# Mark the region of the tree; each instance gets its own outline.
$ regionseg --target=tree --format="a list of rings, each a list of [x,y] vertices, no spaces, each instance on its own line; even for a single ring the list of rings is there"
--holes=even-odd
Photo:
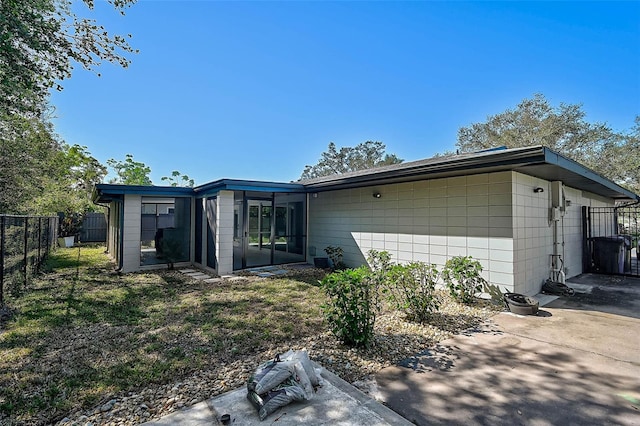
[[[85,70],[94,70],[104,61],[115,63],[127,68],[129,61],[124,55],[135,51],[126,40],[132,36],[111,35],[93,19],[77,16],[72,10],[72,0],[1,0],[0,6],[0,110],[8,113],[38,116],[46,104],[51,87],[62,91],[61,81],[71,76],[74,62],[80,64]],[[121,13],[136,0],[107,0]],[[82,0],[89,10],[93,9],[95,0]]]
[[[401,163],[403,160],[392,154],[385,153],[386,147],[382,142],[376,141],[367,141],[354,147],[343,147],[338,151],[334,143],[330,141],[327,151],[322,153],[321,158],[315,166],[306,165],[304,170],[300,178],[302,180],[372,168],[382,166]]]
[[[52,160],[52,175],[45,180],[43,191],[28,204],[29,211],[44,214],[50,214],[60,212],[80,214],[90,211],[95,211],[98,207],[93,203],[91,198],[94,185],[101,182],[106,174],[106,167],[91,155],[86,146],[75,145],[71,146],[64,143]]]
[[[117,176],[109,181],[108,183],[128,185],[152,185],[152,180],[148,177],[152,170],[148,166],[141,162],[134,161],[132,154],[126,154],[125,162],[113,159],[107,160],[107,165],[113,168]]]
[[[618,134],[614,140],[607,143],[601,153],[590,166],[595,170],[599,170],[606,171],[606,176],[636,193],[640,195],[640,116],[636,116],[633,125],[630,130]]]
[[[637,166],[640,162],[640,152],[637,148],[638,119],[634,131],[627,134],[614,132],[606,123],[590,123],[585,120],[586,115],[579,104],[561,104],[556,107],[552,106],[542,94],[535,94],[533,98],[521,101],[516,108],[488,117],[486,122],[473,124],[459,129],[456,146],[459,152],[472,152],[502,146],[509,148],[543,145],[592,169],[596,172],[614,181],[631,189],[637,186],[640,181]],[[635,178],[631,164],[636,164]]]
[[[79,64],[85,69],[95,71],[103,60],[127,67],[130,61],[123,55],[134,51],[125,37],[110,34],[93,19],[78,16],[72,10],[72,0],[0,0],[0,189],[0,213],[50,213],[78,203],[86,206],[88,188],[80,189],[80,185],[87,185],[96,180],[88,175],[79,176],[78,173],[101,173],[104,168],[84,149],[69,147],[54,133],[49,114],[49,89],[62,90],[62,81],[70,76],[75,64]],[[136,0],[107,0],[121,13]],[[93,0],[82,0],[89,10],[93,9]]]
[[[174,187],[181,186],[189,187],[193,187],[195,183],[193,179],[190,179],[188,175],[183,175],[175,169],[169,177],[165,176],[160,180],[168,182],[170,186]]]
[[[55,168],[51,159],[55,158],[60,148],[60,144],[53,133],[50,122],[38,118],[21,116],[0,111],[0,213],[11,214],[24,214],[29,213],[29,202],[43,192],[47,178],[55,174]]]

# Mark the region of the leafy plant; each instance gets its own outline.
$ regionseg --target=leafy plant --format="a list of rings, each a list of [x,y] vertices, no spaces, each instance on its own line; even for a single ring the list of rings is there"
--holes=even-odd
[[[176,239],[166,238],[161,241],[161,248],[162,256],[167,262],[167,267],[170,271],[174,269],[174,263],[180,260],[183,256],[182,244],[180,240]]]
[[[409,320],[423,323],[427,321],[433,312],[439,308],[440,304],[439,300],[435,293],[435,287],[439,276],[439,272],[435,265],[422,262],[415,262],[405,265],[396,265],[391,268],[387,275],[388,279],[383,289],[389,300],[397,309],[403,310]]]
[[[392,267],[391,256],[388,252],[384,251],[379,251],[372,249],[368,251],[368,255],[367,260],[372,271],[382,275],[385,275],[388,270]]]
[[[447,286],[452,297],[457,300],[464,303],[471,303],[475,300],[475,296],[482,288],[486,281],[481,275],[482,269],[481,264],[470,256],[456,256],[449,259],[445,264],[442,274],[443,279]]]
[[[492,285],[485,282],[483,288],[484,291],[490,295],[492,303],[496,305],[500,305],[505,306],[506,302],[505,303],[504,295],[500,289],[498,285]]]
[[[358,347],[367,346],[373,336],[375,322],[377,310],[377,289],[374,281],[370,279],[369,272],[364,266],[356,269],[350,269],[334,272],[326,276],[321,282],[323,288],[329,299],[328,303],[322,306],[325,317],[333,334],[346,345]]]
[[[342,248],[337,246],[329,246],[324,249],[325,253],[326,252],[332,263],[334,270],[341,270],[348,269],[346,265],[343,261],[343,256],[344,252]]]

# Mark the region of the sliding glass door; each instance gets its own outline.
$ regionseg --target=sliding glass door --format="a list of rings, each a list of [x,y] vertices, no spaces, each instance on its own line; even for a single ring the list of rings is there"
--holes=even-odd
[[[246,204],[247,204],[248,222],[247,239],[245,247],[246,263],[245,267],[263,266],[272,264],[273,230],[273,206],[271,200],[257,199],[247,199]]]
[[[300,262],[305,260],[306,226],[306,203],[304,194],[291,194],[248,192],[236,191],[234,198],[234,219],[233,258],[234,270],[287,263]]]

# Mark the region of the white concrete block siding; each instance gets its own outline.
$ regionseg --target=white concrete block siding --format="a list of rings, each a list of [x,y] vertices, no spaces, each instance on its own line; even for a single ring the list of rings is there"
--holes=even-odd
[[[124,230],[123,234],[122,263],[122,272],[130,272],[140,270],[140,259],[141,211],[141,196],[132,194],[124,194],[124,211],[123,220]]]
[[[217,274],[222,275],[233,272],[233,238],[234,216],[234,191],[223,190],[218,193],[217,197],[215,225],[216,242],[215,246],[217,265]]]
[[[471,256],[483,265],[485,279],[505,290],[534,295],[549,275],[550,257],[553,251],[553,228],[549,218],[551,182],[515,172],[500,172],[324,192],[319,193],[317,198],[310,198],[309,213],[309,247],[315,247],[317,256],[323,256],[325,247],[332,245],[343,247],[345,261],[350,267],[364,263],[368,251],[372,249],[389,251],[395,262],[425,261],[442,267],[448,258],[459,255]],[[564,219],[565,263],[569,276],[581,273],[582,255],[581,206],[612,205],[601,197],[566,187],[567,199],[572,200]],[[541,186],[546,191],[534,194],[533,187]],[[375,192],[382,193],[380,198],[373,198]]]

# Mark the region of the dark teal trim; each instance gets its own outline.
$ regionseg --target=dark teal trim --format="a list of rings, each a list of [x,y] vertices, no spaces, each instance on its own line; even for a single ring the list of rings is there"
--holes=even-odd
[[[590,180],[599,185],[606,187],[612,191],[617,192],[633,200],[640,200],[640,196],[624,188],[575,161],[567,158],[553,151],[546,147],[543,147],[545,156],[545,162],[548,164],[555,165]]]
[[[217,181],[211,182],[194,188],[197,198],[203,198],[217,194],[222,190],[267,192],[286,193],[305,193],[306,190],[303,184],[289,183],[267,182],[229,179],[222,179]]]
[[[101,202],[107,198],[121,195],[130,194],[152,196],[181,197],[193,196],[194,192],[193,188],[183,187],[149,186],[129,185],[107,184],[96,184],[94,194],[94,200],[98,197],[98,202]]]

